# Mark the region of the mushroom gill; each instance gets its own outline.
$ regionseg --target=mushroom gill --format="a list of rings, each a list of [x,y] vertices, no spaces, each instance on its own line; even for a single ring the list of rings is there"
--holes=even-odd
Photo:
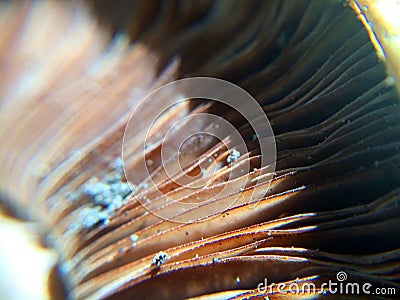
[[[347,276],[347,281],[400,292],[399,264],[400,258],[399,218],[400,182],[400,105],[394,83],[376,52],[366,29],[346,1],[322,0],[238,1],[183,1],[99,1],[62,3],[44,2],[1,3],[0,24],[9,28],[0,35],[1,153],[0,184],[1,200],[19,216],[38,222],[47,231],[45,243],[57,251],[60,258],[59,269],[67,297],[74,299],[115,299],[252,298],[267,297],[271,299],[312,297],[365,298],[365,294],[335,294],[322,284],[331,281],[339,283],[338,272]],[[273,174],[264,172],[257,137],[246,122],[232,109],[206,99],[191,99],[168,111],[147,138],[151,143],[144,151],[139,147],[146,135],[141,126],[147,115],[135,121],[121,165],[121,144],[130,113],[149,92],[173,80],[199,76],[216,77],[235,83],[254,96],[268,117],[275,136],[276,164]],[[182,160],[165,160],[176,172],[167,177],[161,157],[162,138],[171,125],[183,117],[206,112],[227,120],[240,132],[249,151],[232,156],[221,141],[199,138],[188,144]],[[200,221],[183,223],[161,218],[145,209],[137,199],[142,197],[158,212],[174,211],[175,205],[163,201],[165,194],[178,201],[206,200],[225,185],[234,188],[214,202],[199,203],[193,211],[205,209],[210,212]],[[198,171],[207,154],[215,158],[215,175],[207,185],[193,191],[176,183],[184,174]],[[144,156],[149,163],[149,170],[158,190],[148,188],[149,177],[139,171],[138,162]],[[243,200],[225,211],[213,214],[219,203],[236,196]],[[319,290],[290,295],[291,284],[305,285],[315,284]],[[152,100],[150,110],[179,95],[172,93]],[[240,173],[240,163],[248,163],[252,169]],[[133,195],[126,177],[136,179]],[[190,126],[183,126],[175,134],[185,134]],[[237,175],[227,180],[226,173],[237,170]],[[195,124],[199,132],[211,124]],[[262,176],[269,178],[258,185],[253,182]],[[245,201],[256,196],[257,205]],[[246,183],[244,189],[238,188],[240,180]],[[277,283],[285,283],[283,290]]]

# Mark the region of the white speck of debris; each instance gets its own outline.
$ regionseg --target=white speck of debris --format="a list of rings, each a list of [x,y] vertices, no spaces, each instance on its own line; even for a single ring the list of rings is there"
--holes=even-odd
[[[217,123],[213,126],[217,129],[219,128],[219,124]]]
[[[88,179],[75,193],[72,198],[78,199],[82,194],[92,199],[92,206],[87,207],[78,213],[76,222],[71,228],[71,230],[85,229],[89,229],[101,223],[101,225],[107,225],[111,216],[126,203],[131,193],[130,183],[122,181],[122,175],[116,170],[118,169],[122,170],[122,159],[116,158],[113,163],[114,171],[106,174],[100,178],[94,176]]]
[[[82,225],[81,226],[86,229],[89,229],[100,222],[101,222],[106,225],[108,218],[108,214],[107,212],[102,210],[103,209],[99,206],[94,206],[96,207],[87,207],[81,210],[78,215],[77,217],[76,224]]]
[[[227,158],[226,160],[228,164],[229,163],[230,163],[236,160],[240,157],[240,152],[238,150],[234,149],[233,149],[230,154]]]
[[[152,265],[155,265],[156,267],[160,267],[165,261],[168,257],[167,253],[160,251],[153,257],[152,261]]]
[[[114,170],[119,172],[123,172],[123,161],[121,157],[117,157],[112,163],[111,166]]]
[[[138,239],[138,236],[136,234],[132,234],[131,236],[130,234],[130,239],[133,245],[135,244]]]
[[[106,181],[108,183],[113,183],[121,181],[122,178],[121,173],[117,172],[112,172],[110,173],[105,175],[104,177],[104,181]]]
[[[240,284],[241,280],[239,276],[237,276],[235,280],[236,284]]]

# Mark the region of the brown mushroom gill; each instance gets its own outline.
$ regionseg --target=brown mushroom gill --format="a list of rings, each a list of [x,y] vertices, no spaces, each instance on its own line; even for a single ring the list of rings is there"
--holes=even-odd
[[[263,296],[256,288],[266,277],[270,283],[299,281],[318,284],[335,279],[338,271],[345,270],[352,282],[368,282],[376,286],[393,287],[400,293],[399,271],[400,239],[398,234],[400,189],[400,103],[394,87],[388,79],[384,64],[378,58],[365,28],[345,2],[316,0],[276,1],[126,1],[116,4],[105,1],[89,2],[90,12],[85,11],[82,4],[51,4],[35,3],[3,4],[6,9],[0,20],[11,29],[0,37],[1,137],[0,168],[2,200],[24,218],[36,219],[49,232],[46,242],[60,254],[60,270],[67,295],[72,298],[149,299],[177,299],[194,297],[249,298]],[[113,162],[120,154],[122,136],[131,110],[147,93],[166,82],[192,76],[212,76],[235,82],[255,97],[268,116],[275,134],[277,153],[276,170],[270,186],[249,184],[244,191],[236,190],[245,200],[251,192],[261,195],[257,207],[251,210],[247,205],[236,206],[202,221],[184,224],[161,219],[150,213],[132,196],[107,217],[94,209],[93,199],[80,191],[90,179],[119,174]],[[183,114],[208,111],[231,120],[242,133],[250,150],[248,159],[256,171],[240,175],[249,180],[259,175],[259,152],[253,140],[253,133],[240,118],[215,103],[197,100],[169,112],[165,126]],[[153,145],[145,155],[153,160],[152,171],[158,174],[159,189],[178,199],[195,196],[188,190],[179,188],[160,171],[158,136],[153,134]],[[212,189],[223,181],[226,153],[216,150],[219,144],[211,142],[191,153],[196,157],[188,157],[186,166],[195,168],[204,153],[215,151],[221,164],[218,180],[195,195],[207,198]],[[146,181],[142,174],[135,174],[135,162],[140,153],[136,143],[144,138],[139,129],[132,138],[127,160],[127,172]],[[169,209],[159,194],[143,186],[140,195],[149,199],[156,209]],[[275,289],[268,295],[272,300],[288,297]],[[154,264],[155,255],[161,251],[167,256]],[[44,13],[49,17],[45,21],[39,17]],[[366,295],[351,295],[362,299]],[[98,24],[89,17],[96,16]]]

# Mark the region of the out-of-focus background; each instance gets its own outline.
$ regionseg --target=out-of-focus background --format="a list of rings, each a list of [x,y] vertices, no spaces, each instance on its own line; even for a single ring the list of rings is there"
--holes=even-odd
[[[34,300],[45,299],[50,299],[49,294],[49,282],[51,271],[57,261],[57,256],[55,251],[44,248],[41,244],[41,238],[39,234],[37,226],[33,223],[29,223],[18,220],[11,216],[0,206],[0,299],[15,300],[30,299]]]

